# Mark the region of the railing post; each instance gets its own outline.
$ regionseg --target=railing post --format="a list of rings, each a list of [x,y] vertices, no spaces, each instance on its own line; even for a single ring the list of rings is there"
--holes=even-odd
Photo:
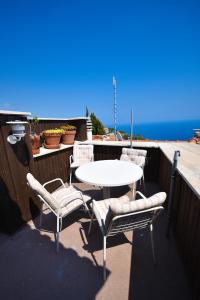
[[[166,236],[169,237],[170,233],[171,219],[173,218],[171,217],[172,211],[172,204],[174,188],[174,184],[176,171],[177,169],[178,157],[180,157],[180,151],[175,151],[174,154],[173,162],[171,170],[170,190],[169,193],[168,202],[167,219],[168,217],[167,223],[167,227]]]

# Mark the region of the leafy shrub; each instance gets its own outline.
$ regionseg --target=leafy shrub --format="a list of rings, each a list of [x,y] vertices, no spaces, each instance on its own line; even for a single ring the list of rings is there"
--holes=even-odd
[[[122,135],[124,140],[128,140],[129,136],[127,133],[125,133]]]
[[[102,123],[95,115],[94,113],[91,113],[90,118],[91,118],[92,126],[92,134],[95,135],[104,135],[105,133],[104,125]]]
[[[109,133],[110,133],[114,132],[114,128],[113,127],[109,127],[111,128],[108,128]]]
[[[29,119],[30,131],[31,134],[35,134],[37,127],[37,123],[38,125],[39,121],[38,117],[34,116],[36,117],[34,117],[31,119]]]
[[[138,134],[139,135],[134,135],[133,139],[134,138],[136,140],[145,140],[145,139],[142,135]]]

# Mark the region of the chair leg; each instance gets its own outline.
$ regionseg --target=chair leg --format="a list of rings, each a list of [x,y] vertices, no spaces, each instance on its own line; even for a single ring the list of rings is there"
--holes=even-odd
[[[153,231],[153,224],[150,224],[150,231],[151,245],[152,249],[153,259],[154,264],[156,264],[155,250],[154,246]]]
[[[103,236],[103,278],[105,282],[106,279],[106,236]]]
[[[39,226],[41,229],[42,223],[43,209],[43,203],[41,203],[40,215],[39,220]]]
[[[134,200],[135,199],[136,189],[136,184],[138,183],[133,183],[132,188],[132,199]]]
[[[60,232],[62,229],[62,220],[64,219],[60,218]]]
[[[72,168],[70,168],[70,180],[69,183],[71,187],[72,174]]]
[[[39,226],[41,229],[42,223],[42,218],[43,212],[41,208],[40,213],[39,222]]]
[[[145,179],[144,174],[143,172],[142,183],[143,181],[143,188],[145,192],[146,190]]]
[[[91,230],[93,222],[94,217],[94,213],[92,213],[91,219],[88,231],[88,236],[91,232]]]
[[[61,218],[57,217],[57,225],[56,240],[56,251],[59,252],[59,239],[60,225],[60,219]]]

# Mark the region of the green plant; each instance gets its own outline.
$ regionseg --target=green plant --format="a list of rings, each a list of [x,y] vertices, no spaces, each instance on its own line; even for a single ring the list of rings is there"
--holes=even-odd
[[[76,126],[71,125],[67,124],[65,125],[64,125],[60,127],[64,132],[69,131],[75,131],[76,130]]]
[[[96,117],[94,113],[91,113],[90,118],[91,118],[92,126],[92,134],[95,135],[103,135],[105,134],[105,130],[103,125],[101,121]]]
[[[114,128],[113,127],[109,127],[111,128],[108,128],[109,133],[110,133],[114,132]]]
[[[133,139],[138,140],[145,140],[145,139],[142,135],[138,134],[139,135],[135,135],[134,134]]]
[[[37,118],[36,116],[31,119],[29,119],[30,131],[31,134],[34,134],[36,130],[36,126],[39,122],[38,116]]]
[[[119,130],[120,133],[123,134],[128,134],[123,130]]]
[[[87,105],[86,107],[86,111],[85,116],[88,117],[89,117],[89,111]]]
[[[129,136],[127,133],[125,133],[122,135],[124,140],[128,140]]]
[[[43,134],[52,135],[60,135],[64,133],[64,130],[56,128],[54,129],[49,129],[44,131]]]

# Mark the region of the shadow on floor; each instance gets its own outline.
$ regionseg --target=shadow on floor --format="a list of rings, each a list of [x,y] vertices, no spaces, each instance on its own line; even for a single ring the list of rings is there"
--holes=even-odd
[[[165,236],[167,220],[166,213],[162,213],[162,216],[155,222],[154,231],[154,239],[157,264],[154,266],[151,248],[150,237],[148,230],[140,231],[135,232],[133,239],[132,258],[129,291],[129,300],[136,299],[142,300],[149,299],[156,299],[169,300],[176,299],[187,300],[192,299],[184,269],[175,247],[175,242],[172,237],[169,239]]]
[[[8,300],[27,299],[88,299],[93,299],[104,284],[102,278],[97,271],[97,268],[92,261],[86,257],[80,257],[74,249],[70,248],[65,248],[61,243],[59,254],[55,253],[55,245],[48,235],[41,234],[38,230],[25,227],[10,243],[10,247],[7,247],[6,251],[0,250],[0,298]],[[98,266],[99,270],[102,274],[102,267]],[[24,237],[24,230],[26,233]]]
[[[91,253],[97,251],[102,250],[103,248],[103,241],[102,234],[98,226],[97,221],[95,223],[95,220],[90,234],[91,235],[88,235],[88,231],[90,222],[83,222],[82,224],[82,228],[80,228],[80,233],[84,246],[83,244],[83,249]],[[131,240],[130,242],[124,233],[109,237],[107,240],[107,249],[110,248],[114,247],[118,245],[124,244],[126,243],[131,244]]]

